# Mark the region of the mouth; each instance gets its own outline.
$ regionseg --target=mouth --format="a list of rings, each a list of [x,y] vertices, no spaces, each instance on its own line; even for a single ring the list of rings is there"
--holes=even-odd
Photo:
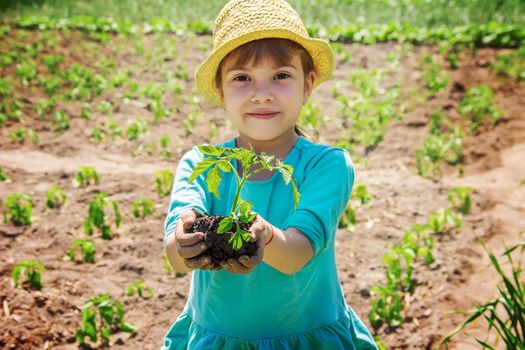
[[[277,113],[258,114],[248,113],[248,115],[257,119],[270,119],[277,115],[280,112],[275,112]]]

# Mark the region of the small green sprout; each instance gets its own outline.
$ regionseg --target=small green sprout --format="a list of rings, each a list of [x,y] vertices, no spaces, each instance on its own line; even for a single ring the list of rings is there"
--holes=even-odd
[[[5,210],[3,214],[4,218],[4,222],[9,223],[16,225],[30,225],[32,222],[32,218],[31,216],[33,207],[32,202],[32,198],[29,194],[21,193],[17,192],[7,196],[3,203],[7,210]]]
[[[100,184],[99,183],[99,176],[95,168],[91,166],[81,166],[73,181],[73,186],[76,187],[85,187],[89,184],[92,183],[96,185]]]
[[[135,294],[135,290],[139,296],[140,297],[145,299],[149,299],[153,297],[153,291],[151,287],[146,285],[142,280],[140,280],[133,282],[128,288],[126,292],[127,297],[128,296],[132,296]]]
[[[29,283],[31,287],[40,290],[43,286],[42,282],[41,273],[45,272],[45,268],[40,262],[32,260],[24,260],[13,269],[12,274],[12,278],[15,286],[17,289],[20,285],[20,279],[25,273],[26,279]]]
[[[104,239],[111,239],[111,230],[110,223],[106,219],[105,208],[110,205],[112,206],[114,214],[115,226],[119,228],[122,218],[118,206],[118,202],[109,199],[107,192],[97,194],[94,200],[90,203],[88,217],[84,222],[83,227],[86,234],[91,235],[93,234],[93,226],[101,230],[103,240]]]
[[[85,345],[85,337],[87,336],[93,342],[97,342],[98,334],[105,340],[109,341],[111,332],[119,331],[131,333],[135,332],[135,328],[124,321],[124,309],[120,301],[110,299],[108,293],[106,293],[90,299],[82,306],[82,327],[76,330],[76,339],[80,345]],[[99,316],[97,318],[97,310]]]
[[[59,208],[63,206],[67,200],[67,196],[61,188],[57,186],[54,186],[47,192],[46,197],[47,197],[46,206],[51,209],[55,208]]]
[[[92,241],[88,240],[81,239],[77,239],[70,245],[68,249],[66,254],[63,259],[72,261],[75,260],[75,255],[77,250],[80,249],[83,257],[83,261],[87,263],[94,263],[95,259],[94,257],[96,250],[95,245]]]
[[[133,214],[135,218],[139,218],[139,217],[143,218],[154,213],[154,205],[153,201],[146,197],[141,197],[133,202]]]

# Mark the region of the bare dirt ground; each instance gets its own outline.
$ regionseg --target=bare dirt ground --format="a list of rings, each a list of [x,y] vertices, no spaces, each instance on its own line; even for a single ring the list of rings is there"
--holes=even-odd
[[[175,94],[167,94],[164,100],[167,106],[180,106],[171,116],[151,126],[144,142],[155,140],[167,133],[176,144],[173,160],[161,160],[156,149],[152,154],[132,155],[138,144],[122,139],[112,143],[109,138],[97,146],[88,140],[89,132],[96,123],[110,118],[124,125],[127,119],[150,114],[143,106],[148,103],[123,104],[116,98],[123,90],[115,89],[95,98],[93,106],[103,99],[114,100],[117,107],[109,118],[96,111],[91,121],[79,119],[79,104],[65,102],[62,107],[70,112],[72,124],[69,130],[57,136],[50,128],[50,123],[29,111],[24,125],[39,131],[40,145],[13,142],[7,132],[19,124],[10,121],[0,131],[0,164],[11,183],[0,183],[0,200],[16,191],[33,195],[35,222],[25,228],[0,223],[0,301],[3,305],[0,320],[0,347],[4,349],[76,349],[74,334],[81,323],[81,307],[89,298],[107,292],[124,303],[126,321],[138,328],[135,334],[120,333],[111,336],[111,349],[159,349],[166,332],[184,306],[188,293],[190,274],[178,278],[167,272],[162,260],[163,223],[169,199],[157,197],[154,171],[164,169],[175,171],[178,160],[184,152],[195,144],[222,141],[233,136],[222,110],[202,103],[203,112],[191,135],[185,135],[182,121],[191,111],[191,105]],[[382,142],[365,156],[368,165],[357,167],[357,182],[364,183],[375,198],[369,208],[358,208],[356,232],[339,229],[336,247],[339,273],[347,301],[367,325],[370,308],[370,287],[384,281],[383,254],[394,244],[400,242],[405,231],[413,224],[426,222],[432,213],[448,206],[447,191],[454,186],[474,187],[472,212],[465,217],[463,228],[455,234],[437,237],[434,255],[436,260],[429,269],[423,265],[416,267],[417,291],[407,301],[406,322],[396,330],[380,329],[378,335],[389,349],[429,349],[463,320],[464,316],[447,314],[449,310],[465,310],[494,296],[498,279],[488,267],[488,261],[474,235],[480,236],[497,252],[501,252],[503,239],[510,244],[518,239],[518,233],[525,228],[525,186],[518,186],[525,177],[524,159],[525,149],[525,86],[503,81],[488,70],[487,63],[499,54],[496,49],[480,49],[475,57],[463,53],[459,69],[450,72],[452,81],[448,90],[427,101],[412,103],[403,120],[392,122]],[[452,87],[457,83],[466,89],[483,82],[494,88],[496,104],[504,111],[504,117],[497,125],[465,140],[464,176],[459,178],[457,168],[446,168],[437,182],[417,176],[414,153],[428,133],[427,127],[432,109],[456,106],[463,94]],[[112,37],[110,43],[96,46],[120,68],[129,67],[132,71],[131,78],[141,84],[166,81],[156,68],[175,69],[176,61],[166,53],[157,51],[159,47],[175,47],[176,57],[188,65],[190,80],[181,82],[186,95],[192,94],[194,83],[191,77],[210,43],[210,37],[147,36],[137,40],[158,59],[148,62],[135,53],[126,39]],[[120,205],[124,220],[110,241],[92,235],[97,248],[95,265],[61,260],[73,239],[86,238],[81,225],[87,214],[89,202],[97,191],[107,191]],[[352,57],[348,63],[339,60],[332,80],[320,86],[312,95],[326,115],[335,115],[337,107],[330,92],[336,81],[346,79],[354,69],[385,66],[385,56],[399,48],[395,43],[371,46],[345,45]],[[13,288],[11,270],[24,259],[39,260],[46,268],[41,291]],[[418,59],[423,51],[438,52],[434,47],[415,47],[401,58],[398,76],[404,77],[403,91],[414,94],[422,88],[421,74],[417,69]],[[72,62],[78,61],[93,67],[102,57],[78,45],[87,38],[74,33],[71,38],[63,39],[57,47]],[[71,182],[80,165],[93,165],[102,177],[99,185],[76,189]],[[59,210],[45,209],[45,194],[52,185],[60,185],[68,194],[68,203]],[[155,201],[156,213],[144,219],[133,218],[131,210],[133,201],[143,195]],[[153,288],[154,298],[145,299],[123,295],[130,283],[139,279]],[[332,123],[319,126],[320,142],[333,143],[339,138]],[[19,86],[15,90],[32,107],[43,93]],[[478,348],[470,338],[460,337],[450,347],[454,349]],[[2,76],[14,76],[12,67],[2,68]],[[210,134],[211,124],[216,125],[217,135]],[[474,334],[484,334],[479,326]]]

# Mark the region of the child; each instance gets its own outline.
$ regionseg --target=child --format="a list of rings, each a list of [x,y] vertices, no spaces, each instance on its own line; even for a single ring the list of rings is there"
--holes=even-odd
[[[223,173],[218,199],[209,193],[203,173],[189,185],[188,180],[194,167],[205,157],[196,147],[185,153],[178,165],[166,222],[165,250],[175,270],[181,272],[193,271],[189,297],[183,311],[168,331],[162,349],[299,349],[304,350],[377,349],[373,339],[363,323],[345,301],[335,263],[334,243],[338,220],[347,205],[354,181],[354,169],[348,152],[342,149],[314,143],[305,138],[295,123],[313,88],[330,77],[333,69],[333,55],[329,45],[322,40],[310,38],[298,14],[283,0],[232,0],[226,4],[217,17],[213,33],[214,50],[195,73],[198,89],[212,102],[222,106],[239,135],[219,145],[225,147],[253,147],[256,153],[265,152],[292,166],[301,197],[298,207],[294,209],[292,187],[286,186],[279,173],[261,171],[245,183],[240,197],[253,203],[257,217],[250,229],[252,239],[259,247],[254,257],[245,256],[222,263],[222,268],[211,267],[209,256],[201,255],[207,248],[201,232],[189,233],[195,219],[195,210],[210,215],[228,215],[236,188],[236,180],[232,172]],[[238,173],[254,169],[243,169],[236,163]]]

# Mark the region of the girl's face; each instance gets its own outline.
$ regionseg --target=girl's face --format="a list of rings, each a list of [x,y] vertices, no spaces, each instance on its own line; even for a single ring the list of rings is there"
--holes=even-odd
[[[240,136],[248,140],[259,141],[267,141],[274,140],[285,134],[292,132],[299,116],[303,105],[307,101],[312,89],[314,74],[313,70],[305,78],[299,53],[295,53],[291,62],[287,66],[276,67],[271,59],[264,59],[259,66],[253,66],[253,62],[248,66],[232,69],[234,59],[230,59],[224,63],[222,74],[222,88],[221,95],[226,113],[234,126],[239,132]]]

